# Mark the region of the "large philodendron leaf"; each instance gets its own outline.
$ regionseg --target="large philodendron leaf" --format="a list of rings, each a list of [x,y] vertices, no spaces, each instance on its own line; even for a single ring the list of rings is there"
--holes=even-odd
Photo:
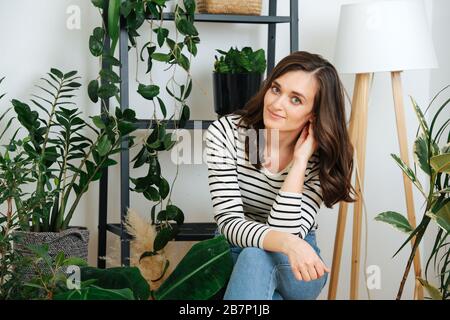
[[[168,278],[154,294],[154,297],[158,300],[206,300],[211,298],[221,289],[225,286],[232,272],[233,264],[229,245],[224,236],[220,236],[213,239],[201,241],[193,246]]]
[[[447,154],[443,154],[436,156],[432,157],[430,161],[432,167],[435,171],[436,172],[450,173],[450,153],[445,153]]]
[[[420,108],[416,102],[412,97],[410,97],[413,107],[419,122],[421,128],[423,133],[428,139],[430,136],[429,129],[427,123],[423,114]]]
[[[123,289],[106,289],[95,286],[91,286],[78,290],[71,290],[57,295],[52,298],[55,300],[135,300],[133,294],[131,290],[127,288]]]
[[[81,268],[81,279],[83,282],[89,280],[96,279],[95,285],[105,289],[121,289],[128,288],[132,290],[136,299],[143,300],[148,300],[150,293],[150,289],[148,283],[142,276],[138,268],[136,267],[119,267],[104,269],[100,269],[92,267],[88,267],[84,268]]]
[[[412,232],[413,230],[409,222],[404,216],[399,213],[391,211],[381,213],[375,217],[375,220],[378,221],[384,222],[389,224],[395,228],[403,232],[408,233]]]

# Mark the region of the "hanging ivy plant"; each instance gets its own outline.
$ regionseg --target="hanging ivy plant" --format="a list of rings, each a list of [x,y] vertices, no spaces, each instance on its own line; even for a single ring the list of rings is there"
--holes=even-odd
[[[171,185],[162,174],[159,159],[159,152],[171,150],[178,141],[173,140],[174,134],[167,132],[167,122],[160,120],[173,120],[175,131],[185,126],[190,117],[190,111],[187,101],[192,89],[192,80],[190,72],[191,60],[197,53],[197,45],[200,41],[197,30],[194,24],[195,0],[189,0],[179,1],[173,14],[173,20],[175,28],[175,36],[171,37],[169,30],[163,26],[164,18],[163,11],[167,0],[111,0],[107,3],[102,0],[92,0],[93,5],[99,8],[101,14],[107,5],[108,10],[107,21],[103,20],[103,26],[95,28],[89,40],[89,47],[92,54],[108,64],[108,68],[100,70],[98,78],[89,82],[88,93],[90,98],[95,104],[99,100],[114,97],[119,101],[119,89],[120,77],[112,68],[120,66],[120,62],[114,56],[115,49],[118,42],[120,30],[119,22],[122,15],[130,44],[129,49],[133,49],[139,52],[140,61],[146,63],[146,74],[150,80],[146,83],[139,83],[137,92],[145,99],[151,101],[153,108],[153,121],[154,125],[148,128],[148,133],[140,150],[132,161],[134,168],[148,166],[147,175],[130,179],[134,185],[133,191],[141,194],[150,201],[155,202],[151,210],[152,223],[156,224],[157,233],[153,246],[155,252],[146,252],[142,254],[141,258],[153,255],[165,247],[167,243],[175,238],[178,232],[178,226],[184,223],[184,212],[171,201],[171,192],[177,176],[173,180]],[[170,70],[174,73],[164,85],[153,80],[152,71],[155,63],[162,63],[169,66],[166,71]],[[150,40],[140,48],[137,47],[138,30],[146,20],[150,23],[151,33]],[[164,101],[160,98],[161,92],[165,89],[175,103],[175,112],[167,119],[167,110]],[[175,72],[181,68],[186,74],[186,81],[180,84],[175,78]],[[111,40],[111,47],[108,51],[104,46],[104,40],[107,35]],[[156,110],[161,110],[164,119],[156,119]],[[106,108],[102,108],[102,112],[106,112]],[[102,80],[101,86],[98,79]]]

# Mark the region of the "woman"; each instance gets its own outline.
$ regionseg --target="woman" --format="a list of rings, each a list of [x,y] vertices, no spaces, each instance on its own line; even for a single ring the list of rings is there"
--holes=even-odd
[[[353,202],[351,181],[353,151],[346,128],[343,88],[335,68],[319,55],[303,52],[294,52],[280,61],[263,84],[262,88],[246,105],[244,109],[215,121],[208,129],[206,137],[209,184],[218,230],[230,242],[234,265],[233,271],[223,299],[316,299],[324,286],[330,270],[320,258],[315,233],[317,227],[315,218],[323,201],[328,208],[340,201]]]

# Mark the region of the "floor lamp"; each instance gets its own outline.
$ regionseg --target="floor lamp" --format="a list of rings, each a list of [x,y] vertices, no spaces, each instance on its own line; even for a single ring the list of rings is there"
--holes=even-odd
[[[350,299],[358,299],[360,260],[361,227],[362,217],[361,184],[364,185],[364,180],[367,120],[367,111],[370,92],[370,80],[375,72],[390,72],[392,83],[392,89],[401,159],[408,165],[408,151],[401,80],[401,72],[405,70],[433,68],[437,66],[433,45],[425,16],[425,8],[422,0],[391,0],[359,3],[341,6],[339,25],[334,63],[340,73],[347,73],[356,74],[351,109],[349,132],[352,142],[355,147],[358,170],[356,176],[355,189],[357,193],[357,200],[354,205],[353,224]],[[340,203],[328,298],[335,299],[337,288],[347,213],[347,203]],[[409,179],[403,174],[403,180],[406,200],[407,214],[410,224],[416,226],[412,189],[412,185]],[[414,260],[414,270],[416,277],[421,275],[421,266],[419,250]],[[423,299],[423,290],[416,280],[414,298]]]

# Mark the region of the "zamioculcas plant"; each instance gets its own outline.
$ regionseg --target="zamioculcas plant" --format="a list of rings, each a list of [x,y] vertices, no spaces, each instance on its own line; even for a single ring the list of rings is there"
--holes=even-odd
[[[390,211],[381,213],[374,219],[390,224],[399,230],[408,234],[408,238],[397,251],[394,256],[412,239],[414,239],[413,245],[398,292],[397,299],[401,298],[404,285],[418,247],[429,227],[431,220],[439,228],[435,238],[434,246],[426,265],[425,274],[425,279],[418,279],[427,290],[431,297],[435,299],[449,299],[450,271],[450,244],[448,240],[450,229],[450,184],[449,180],[450,172],[450,139],[448,111],[448,106],[450,99],[448,99],[438,108],[429,125],[425,119],[424,115],[414,99],[410,98],[419,122],[419,128],[414,145],[414,158],[415,162],[414,171],[410,168],[396,155],[391,155],[405,174],[424,197],[425,201],[424,213],[418,226],[414,229],[402,214]],[[428,271],[432,260],[439,283],[439,289],[432,286],[428,280]],[[429,190],[424,187],[417,178],[416,165],[427,175]],[[439,95],[450,86],[447,86],[436,95],[428,107],[427,112]],[[435,128],[442,115],[443,123],[440,127]]]
[[[81,85],[77,80],[77,71],[64,73],[54,68],[43,79],[44,85],[38,87],[42,90],[40,95],[33,95],[32,103],[40,112],[34,110],[26,103],[13,99],[12,104],[18,120],[28,134],[23,143],[22,147],[32,167],[31,177],[34,181],[34,191],[26,198],[14,198],[20,222],[20,226],[23,231],[50,231],[57,232],[68,228],[74,213],[83,195],[88,190],[90,183],[99,179],[103,168],[116,164],[110,156],[120,151],[122,140],[127,139],[132,145],[132,137],[126,136],[136,129],[135,124],[136,120],[134,111],[128,109],[123,112],[117,108],[114,115],[92,116],[93,125],[81,118],[81,113],[72,100],[74,93]],[[84,130],[91,130],[91,134],[87,134]]]

